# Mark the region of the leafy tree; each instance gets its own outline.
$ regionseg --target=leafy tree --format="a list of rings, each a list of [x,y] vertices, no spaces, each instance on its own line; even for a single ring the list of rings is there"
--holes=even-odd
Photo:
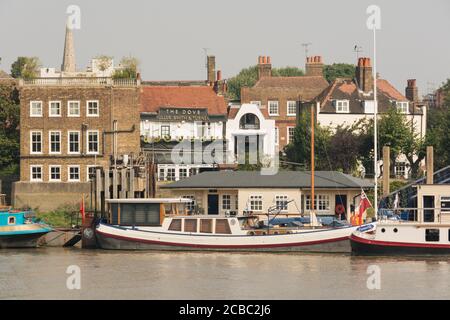
[[[284,150],[288,161],[304,164],[306,167],[311,168],[311,130],[310,111],[304,110],[299,118],[299,121],[295,129],[294,134],[293,142],[287,145]],[[330,170],[330,161],[327,150],[330,142],[330,130],[315,123],[314,127],[315,131],[314,139],[315,145],[315,168],[318,170]]]
[[[112,75],[113,79],[136,79],[137,77],[139,61],[136,58],[132,57],[123,57],[120,63],[120,68],[115,71]]]
[[[335,63],[331,65],[325,65],[323,71],[324,76],[327,81],[330,82],[334,81],[337,78],[354,78],[355,74],[355,67],[353,64],[339,63]]]
[[[341,170],[345,173],[351,174],[357,169],[362,140],[355,126],[341,126],[336,127],[334,134],[331,137],[328,149],[328,154],[333,168],[329,168],[341,171]]]
[[[11,84],[0,84],[0,172],[2,172],[8,168],[14,167],[14,166],[18,168],[19,156],[19,120],[20,116],[19,97],[17,89]]]
[[[272,76],[290,77],[303,76],[304,74],[303,70],[300,69],[296,67],[292,67],[288,66],[287,67],[275,68],[272,69]]]
[[[243,87],[251,87],[257,82],[258,78],[258,66],[252,66],[247,68],[242,69],[235,77],[228,79],[227,84],[227,97],[230,99],[240,99],[241,89]]]
[[[100,70],[100,71],[104,71],[111,67],[113,59],[111,56],[103,55],[99,55],[95,58],[98,59],[98,66]]]
[[[39,58],[35,57],[25,57],[21,56],[23,57],[18,57],[16,61],[11,65],[11,75],[15,78],[32,79],[38,76],[39,72],[39,69],[41,65]]]

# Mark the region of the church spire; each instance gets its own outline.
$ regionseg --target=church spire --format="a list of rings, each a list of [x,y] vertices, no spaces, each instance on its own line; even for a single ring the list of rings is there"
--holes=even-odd
[[[73,37],[72,28],[69,27],[69,19],[66,24],[65,40],[64,47],[63,63],[61,67],[61,71],[66,72],[76,72],[75,61],[75,57],[74,44]]]

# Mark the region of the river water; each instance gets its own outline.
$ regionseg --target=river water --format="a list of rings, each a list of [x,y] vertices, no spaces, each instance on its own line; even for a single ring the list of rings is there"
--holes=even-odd
[[[0,250],[0,299],[336,299],[450,299],[450,257],[397,258],[377,257],[357,257],[346,255],[243,253],[136,252],[87,250],[71,248],[40,248],[20,250]],[[67,277],[72,277],[68,285],[80,284],[80,289],[67,289]],[[70,265],[69,271],[76,269],[74,274],[66,273]]]

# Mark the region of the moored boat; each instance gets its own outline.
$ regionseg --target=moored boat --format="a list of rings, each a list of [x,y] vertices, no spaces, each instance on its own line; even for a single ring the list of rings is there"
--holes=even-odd
[[[368,225],[360,227],[352,233],[350,240],[353,253],[361,255],[411,255],[434,254],[450,254],[450,185],[437,185],[429,184],[416,186],[417,190],[417,207],[411,208],[396,208],[388,211],[398,212],[406,218],[388,219],[381,209],[380,219],[376,225]]]
[[[250,215],[224,216],[198,215],[187,215],[184,206],[192,200],[180,198],[172,199],[156,199],[120,199],[108,200],[111,209],[108,219],[99,223],[96,227],[96,237],[100,248],[107,249],[142,250],[192,250],[225,251],[259,251],[282,252],[323,252],[346,253],[350,252],[349,236],[358,227],[346,225],[337,227],[326,227],[309,224],[295,227],[275,227],[261,223],[258,217]]]
[[[35,221],[34,213],[28,211],[12,210],[6,207],[0,210],[0,248],[22,248],[37,247],[39,238],[53,230],[49,226]]]

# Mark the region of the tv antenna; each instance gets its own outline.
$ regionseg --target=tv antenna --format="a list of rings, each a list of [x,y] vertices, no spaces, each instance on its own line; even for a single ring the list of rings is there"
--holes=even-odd
[[[309,52],[308,47],[313,44],[309,42],[308,43],[304,43],[300,44],[304,47],[305,53],[305,60],[307,59],[308,55],[308,50]]]
[[[363,52],[362,47],[362,46],[355,45],[353,50],[356,54],[356,58],[357,58],[356,60],[360,59],[359,58],[359,53],[362,52]]]

